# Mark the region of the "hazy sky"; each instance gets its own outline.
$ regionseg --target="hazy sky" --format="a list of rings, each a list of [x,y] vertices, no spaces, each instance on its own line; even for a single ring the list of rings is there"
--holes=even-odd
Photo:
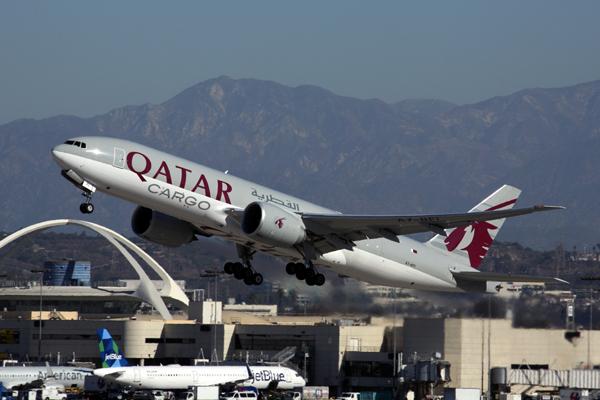
[[[561,2],[557,1],[385,1],[377,2],[355,1],[214,1],[141,1],[4,1],[0,3],[0,123],[23,117],[41,118],[61,113],[88,117],[122,105],[161,102],[194,83],[222,75],[272,80],[289,85],[312,84],[327,88],[339,94],[364,98],[376,97],[390,102],[408,98],[440,98],[459,103],[468,103],[530,87],[564,86],[600,78],[600,1]]]

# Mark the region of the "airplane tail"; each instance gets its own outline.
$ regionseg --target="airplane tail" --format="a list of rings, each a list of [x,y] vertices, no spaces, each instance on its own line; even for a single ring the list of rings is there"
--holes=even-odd
[[[479,269],[483,260],[505,220],[506,219],[500,219],[489,221],[476,221],[470,225],[446,230],[446,236],[441,235],[437,235],[427,242],[428,245],[442,251],[451,253],[464,262],[461,262],[462,266]],[[505,184],[469,211],[470,212],[505,210],[513,208],[522,190]]]
[[[120,367],[127,366],[129,363],[121,353],[117,344],[112,337],[107,329],[102,328],[97,330],[97,333],[99,341],[99,350],[103,368]]]

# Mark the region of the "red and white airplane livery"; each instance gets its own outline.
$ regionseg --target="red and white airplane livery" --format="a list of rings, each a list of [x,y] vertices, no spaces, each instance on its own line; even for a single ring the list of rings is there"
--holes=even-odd
[[[93,213],[92,196],[98,190],[139,205],[132,217],[132,228],[135,233],[148,240],[168,246],[177,246],[190,242],[198,236],[219,236],[236,244],[240,261],[225,263],[225,271],[248,284],[260,284],[264,278],[251,265],[253,253],[260,251],[288,260],[285,271],[310,285],[323,285],[326,279],[319,269],[328,268],[340,274],[371,283],[389,286],[442,291],[494,291],[503,282],[565,282],[556,278],[507,275],[479,272],[479,267],[506,218],[561,208],[541,205],[525,208],[514,208],[521,190],[505,184],[465,214],[402,215],[346,215],[205,166],[133,142],[107,137],[77,137],[54,147],[52,153],[64,176],[82,191],[87,199],[80,208],[83,213]],[[404,235],[430,231],[436,235],[426,242],[419,242]]]

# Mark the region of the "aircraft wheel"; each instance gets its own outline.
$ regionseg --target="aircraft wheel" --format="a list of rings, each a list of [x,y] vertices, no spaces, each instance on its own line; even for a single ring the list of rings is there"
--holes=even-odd
[[[241,274],[244,268],[244,266],[239,262],[234,262],[232,268],[233,266],[233,271],[237,279],[241,279],[237,277],[240,273]]]
[[[315,276],[307,276],[306,279],[306,284],[309,286],[314,286],[316,284],[315,280]]]
[[[224,265],[224,272],[231,275],[234,271],[233,270],[233,263],[229,262],[226,262]]]
[[[255,285],[259,285],[263,283],[264,279],[262,275],[263,274],[258,273],[254,273],[252,277],[253,283]]]
[[[287,264],[285,268],[286,269],[286,273],[290,275],[294,275],[296,272],[296,264],[291,262]]]
[[[80,211],[85,214],[89,214],[93,213],[94,209],[94,207],[92,203],[82,203],[80,206]]]
[[[306,278],[313,278],[315,277],[317,273],[316,272],[313,268],[307,268],[306,271]]]
[[[323,286],[325,282],[325,276],[321,273],[317,273],[314,278],[315,284],[317,286]]]
[[[252,280],[253,275],[253,271],[250,268],[246,267],[242,270],[242,275],[244,279]]]
[[[243,280],[244,283],[249,286],[254,284],[254,282],[252,278],[253,277],[244,277]]]
[[[295,274],[297,279],[302,280],[304,280],[306,277],[306,271],[303,267],[302,269],[297,269]]]
[[[241,280],[245,278],[244,277],[242,270],[234,270],[234,276],[237,280]]]

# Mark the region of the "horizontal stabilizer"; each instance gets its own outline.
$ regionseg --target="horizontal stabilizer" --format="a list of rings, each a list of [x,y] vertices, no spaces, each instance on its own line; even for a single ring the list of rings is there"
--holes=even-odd
[[[506,274],[485,272],[469,272],[454,272],[453,274],[454,278],[458,281],[485,282],[500,282],[523,283],[529,282],[569,284],[570,283],[559,278],[545,276],[523,275]]]

